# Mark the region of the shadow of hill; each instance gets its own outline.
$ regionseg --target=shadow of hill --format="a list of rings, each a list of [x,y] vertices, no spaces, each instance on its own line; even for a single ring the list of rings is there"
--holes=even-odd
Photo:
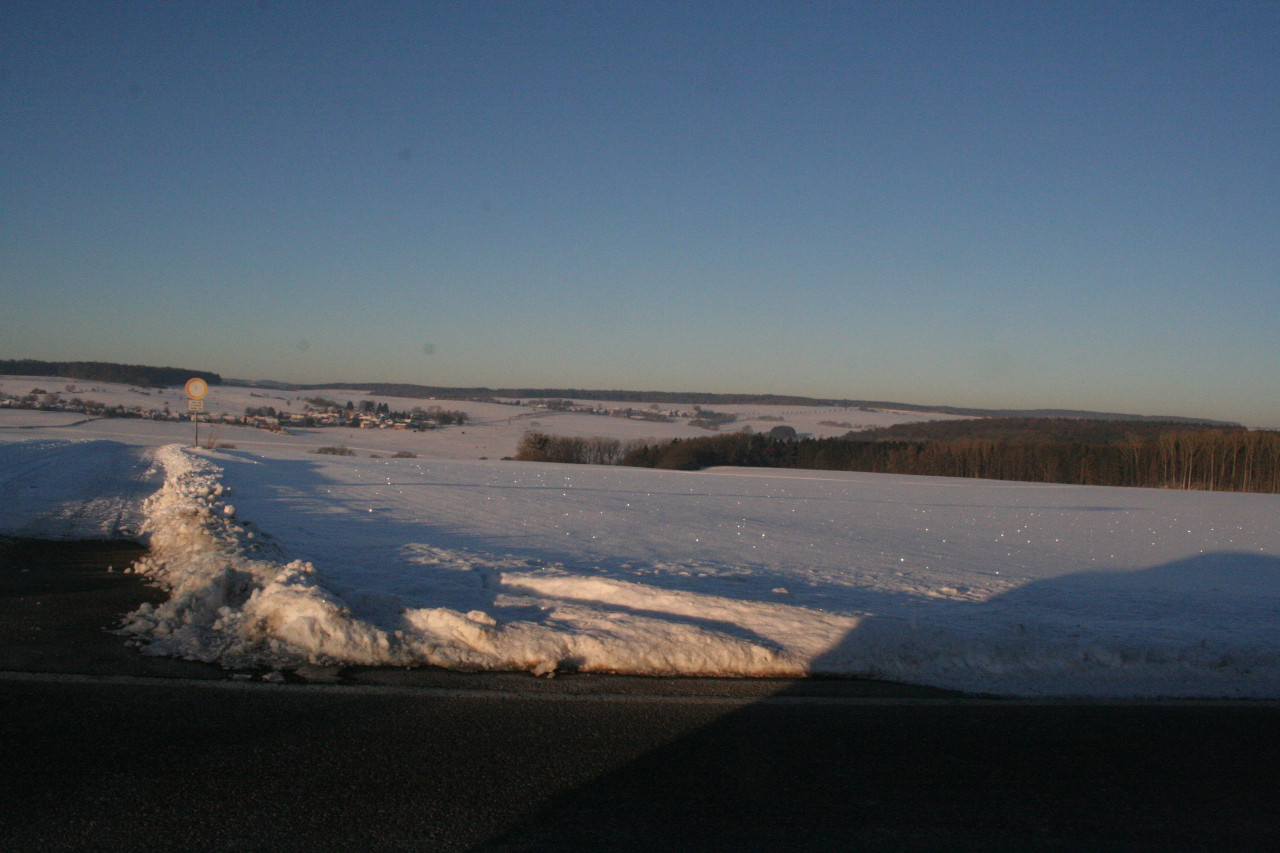
[[[328,472],[333,461],[310,458],[270,459],[268,477],[254,453],[234,450],[220,452],[210,459],[226,470],[225,482],[236,490],[227,499],[237,506],[237,519],[259,534],[259,540],[280,546],[283,558],[314,561],[321,585],[342,598],[366,621],[384,630],[399,630],[404,609],[445,607],[463,613],[478,609],[502,621],[539,620],[544,612],[534,603],[521,603],[519,585],[503,586],[500,575],[561,567],[576,574],[595,574],[662,589],[689,590],[690,578],[677,576],[616,574],[634,558],[627,554],[582,565],[569,556],[534,545],[518,531],[490,536],[437,517],[410,517],[383,511],[386,502],[368,495],[383,483],[357,483],[335,480]],[[590,607],[623,615],[653,618],[696,627],[768,647],[776,645],[741,625],[713,618],[645,610],[632,605],[591,600]],[[427,485],[444,490],[540,490],[558,496],[563,489],[556,485],[485,486],[429,481],[413,469],[390,466],[386,471],[386,489]],[[764,588],[752,598],[734,578],[698,578],[696,592],[733,598],[769,601],[773,595]],[[837,599],[843,587],[812,583],[806,593],[815,600]],[[902,603],[897,597],[869,591],[866,606],[891,606]],[[286,516],[270,505],[277,500],[288,509]]]
[[[446,608],[462,613],[480,610],[503,622],[545,620],[545,612],[535,603],[536,593],[525,599],[518,583],[503,584],[501,574],[561,567],[556,555],[528,546],[516,532],[503,536],[481,536],[472,528],[461,529],[437,518],[404,518],[381,512],[383,500],[361,496],[382,484],[340,482],[326,474],[327,463],[310,459],[271,459],[268,479],[254,477],[258,464],[253,454],[235,451],[212,457],[226,472],[225,482],[237,489],[228,499],[237,505],[237,519],[260,537],[257,541],[277,547],[283,560],[301,559],[314,562],[320,584],[348,604],[360,619],[388,632],[403,628],[403,611],[416,608]],[[629,604],[592,602],[590,606],[617,614],[682,624],[771,648],[771,641],[740,625],[714,617],[651,611]],[[387,488],[424,484],[420,477],[403,477],[393,468],[387,472]],[[271,515],[270,502],[278,498],[287,506],[287,517],[276,513],[263,524],[256,511]],[[477,488],[471,486],[440,482],[439,488]],[[558,493],[557,487],[520,486]],[[593,571],[574,565],[574,572]],[[237,484],[253,484],[240,490]]]
[[[418,596],[411,581],[400,584],[400,593],[368,593],[358,575],[345,579],[328,571],[341,563],[347,576],[353,567],[365,566],[382,576],[411,577],[423,568],[405,548],[412,543],[433,543],[436,547],[453,548],[464,542],[468,551],[503,553],[504,542],[466,534],[430,518],[396,520],[354,493],[356,486],[326,476],[327,460],[299,459],[270,459],[270,477],[259,478],[257,469],[260,464],[253,453],[233,451],[219,453],[210,459],[226,470],[225,483],[235,486],[247,483],[252,487],[234,492],[229,499],[237,505],[237,519],[259,535],[259,540],[279,549],[284,559],[314,561],[321,584],[360,612],[361,618],[387,631],[400,628],[400,611],[407,607],[442,606],[466,612],[475,608],[492,612],[496,595],[494,573],[482,567],[472,571],[445,564]],[[271,513],[270,504],[278,499],[287,503],[287,516]],[[353,553],[358,559],[343,559]]]

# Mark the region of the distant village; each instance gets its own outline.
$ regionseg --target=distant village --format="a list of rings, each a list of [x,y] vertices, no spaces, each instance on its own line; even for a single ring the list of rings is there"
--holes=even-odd
[[[467,423],[469,416],[465,411],[446,409],[440,405],[414,406],[406,410],[392,410],[388,404],[368,400],[340,402],[317,396],[303,399],[301,411],[266,404],[246,407],[241,415],[209,410],[201,413],[201,420],[212,423],[248,426],[274,431],[296,428],[337,427],[420,431]],[[161,421],[182,421],[191,419],[190,411],[167,402],[153,406],[102,403],[84,396],[95,391],[68,384],[60,391],[36,387],[23,396],[0,393],[0,408],[77,413],[96,418],[131,418]],[[733,413],[711,411],[695,405],[692,410],[659,407],[656,403],[644,408],[594,403],[577,403],[568,399],[501,400],[487,399],[488,403],[503,403],[549,413],[577,413],[664,423],[679,419],[711,431],[738,419]],[[153,391],[130,387],[131,392],[149,396]],[[782,420],[765,416],[759,420]],[[250,393],[267,399],[281,399]]]
[[[200,413],[201,420],[210,423],[248,426],[279,432],[287,428],[345,427],[367,429],[428,430],[444,426],[466,424],[468,413],[433,405],[426,408],[416,406],[407,411],[392,411],[387,404],[364,399],[357,405],[349,400],[344,404],[319,397],[304,399],[302,412],[270,406],[247,407],[242,415],[210,411]],[[0,407],[43,411],[77,413],[97,418],[130,418],[163,421],[190,421],[191,413],[183,408],[174,409],[168,401],[157,406],[137,405],[108,405],[79,395],[92,392],[69,384],[62,392],[34,388],[26,395],[18,396],[0,393]],[[131,388],[132,392],[149,395],[149,391]]]

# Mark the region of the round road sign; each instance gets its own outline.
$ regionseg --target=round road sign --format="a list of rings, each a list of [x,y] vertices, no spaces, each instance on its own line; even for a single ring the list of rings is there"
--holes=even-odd
[[[204,398],[208,391],[208,386],[205,380],[197,377],[188,380],[185,386],[185,391],[188,397],[193,400],[200,400]]]

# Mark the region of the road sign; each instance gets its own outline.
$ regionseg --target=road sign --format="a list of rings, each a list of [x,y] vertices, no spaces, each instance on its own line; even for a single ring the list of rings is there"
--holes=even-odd
[[[194,430],[195,446],[199,447],[198,428],[198,413],[204,411],[203,399],[208,393],[208,384],[203,378],[195,377],[187,381],[184,390],[189,399],[188,409],[192,414]]]

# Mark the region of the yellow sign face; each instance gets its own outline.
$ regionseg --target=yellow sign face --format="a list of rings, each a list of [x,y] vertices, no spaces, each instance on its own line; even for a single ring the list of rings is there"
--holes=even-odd
[[[185,386],[186,395],[192,400],[200,400],[204,398],[208,391],[208,386],[205,380],[198,378],[193,378],[188,380]]]

